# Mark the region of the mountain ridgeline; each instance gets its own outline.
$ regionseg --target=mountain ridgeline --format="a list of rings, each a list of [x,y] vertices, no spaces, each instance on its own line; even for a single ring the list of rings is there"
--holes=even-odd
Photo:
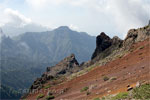
[[[79,62],[79,63],[85,61],[89,60],[95,47],[95,37],[87,34],[83,32],[80,32],[74,31],[70,29],[66,26],[62,26],[58,28],[51,31],[41,32],[27,32],[18,36],[12,37],[10,37],[3,35],[1,39],[1,50],[0,48],[1,56],[0,60],[1,64],[1,70],[2,68],[1,75],[2,75],[1,80],[2,85],[8,86],[16,90],[23,89],[25,89],[31,86],[32,82],[43,73],[46,68],[46,67],[54,65],[62,59],[67,56],[73,53],[75,54]]]

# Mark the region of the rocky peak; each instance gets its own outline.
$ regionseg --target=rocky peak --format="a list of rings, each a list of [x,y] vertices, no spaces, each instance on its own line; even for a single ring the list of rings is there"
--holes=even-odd
[[[52,78],[58,77],[64,75],[69,75],[74,72],[76,72],[80,69],[78,61],[76,59],[74,54],[71,54],[71,55],[65,58],[57,64],[56,65],[51,67],[47,67],[47,69],[45,73],[40,77],[42,78],[37,78],[35,82],[34,80],[34,82],[30,89],[32,90],[33,89],[41,88],[42,84],[43,84],[49,80],[54,79]]]
[[[69,30],[71,29],[67,26],[61,26],[56,29],[57,30]]]
[[[96,48],[92,56],[92,60],[93,62],[98,61],[101,59],[102,59],[108,56],[115,50],[117,50],[117,49],[122,47],[123,39],[122,41],[119,37],[115,36],[112,38],[112,39],[103,32],[101,34],[97,36],[96,41]]]
[[[118,36],[114,36],[112,39],[112,43],[113,45],[117,45],[121,46],[122,42],[123,44],[123,40],[121,40]]]
[[[96,47],[95,51],[92,56],[92,59],[94,59],[98,54],[106,49],[112,45],[112,41],[110,37],[108,36],[103,32],[101,34],[96,37]]]
[[[48,75],[50,75],[54,76],[68,74],[72,73],[72,71],[76,71],[75,70],[79,65],[78,61],[76,59],[74,54],[71,54],[71,55],[65,58],[57,64],[56,65],[52,67],[48,67],[47,70]]]
[[[150,26],[148,25],[142,28],[135,29],[131,29],[129,30],[125,39],[123,43],[124,48],[128,48],[134,43],[145,40],[146,39],[149,37],[150,37]]]

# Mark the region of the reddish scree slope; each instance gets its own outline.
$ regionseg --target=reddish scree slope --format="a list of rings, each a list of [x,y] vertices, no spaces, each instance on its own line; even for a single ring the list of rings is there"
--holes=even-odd
[[[56,86],[51,88],[52,89],[59,91],[67,88],[68,90],[62,94],[56,96],[55,100],[65,99],[66,100],[91,100],[96,97],[100,97],[105,96],[109,94],[114,94],[119,92],[123,92],[127,90],[127,85],[130,84],[131,86],[135,86],[135,84],[139,81],[144,81],[142,80],[149,81],[150,79],[150,42],[148,38],[147,40],[137,43],[132,46],[133,51],[121,58],[119,58],[109,63],[104,66],[100,66],[94,69],[86,74],[76,78],[72,80]],[[86,92],[80,92],[81,89],[86,86],[90,87],[90,91],[92,93],[87,96]],[[103,78],[104,76],[113,77],[117,77],[117,80],[111,81],[104,81]],[[32,95],[28,95],[27,99],[36,99],[36,98],[38,94],[30,94]],[[47,94],[47,91],[43,92],[41,93]]]

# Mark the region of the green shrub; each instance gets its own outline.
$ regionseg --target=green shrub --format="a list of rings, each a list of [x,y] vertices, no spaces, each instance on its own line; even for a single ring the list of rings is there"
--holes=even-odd
[[[117,78],[115,77],[111,77],[111,80],[117,80]]]
[[[143,49],[144,47],[145,46],[141,46],[140,49]]]
[[[39,94],[37,97],[37,99],[43,98],[44,96],[44,94]]]
[[[99,98],[95,98],[92,100],[101,100]]]
[[[87,91],[86,95],[90,95],[92,93],[88,91]]]
[[[43,88],[46,89],[47,89],[51,87],[52,86],[48,85]]]
[[[113,97],[112,96],[112,100],[118,100],[123,99],[127,99],[129,95],[128,96],[128,92],[122,92],[124,93],[120,93]]]
[[[89,88],[90,87],[85,87],[83,88],[79,91],[83,92],[88,90]]]
[[[145,84],[141,86],[134,89],[133,90],[133,98],[138,99],[140,99],[145,100],[150,99],[150,84]]]
[[[109,80],[109,77],[105,76],[103,78],[104,82],[105,81]]]
[[[51,96],[46,96],[45,100],[50,100],[56,98],[54,96],[50,95]]]

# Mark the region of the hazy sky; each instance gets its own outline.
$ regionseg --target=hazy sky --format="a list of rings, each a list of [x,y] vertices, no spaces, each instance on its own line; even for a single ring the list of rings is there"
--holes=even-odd
[[[129,28],[137,28],[145,25],[148,24],[148,20],[150,19],[150,0],[0,0],[0,26],[4,25],[11,22],[14,25],[23,27],[25,25],[30,23],[34,23],[53,28],[61,26],[68,26],[75,30],[87,32],[89,34],[93,35],[97,35],[102,31],[106,33],[110,36],[118,35],[119,37],[123,38],[127,32]]]

